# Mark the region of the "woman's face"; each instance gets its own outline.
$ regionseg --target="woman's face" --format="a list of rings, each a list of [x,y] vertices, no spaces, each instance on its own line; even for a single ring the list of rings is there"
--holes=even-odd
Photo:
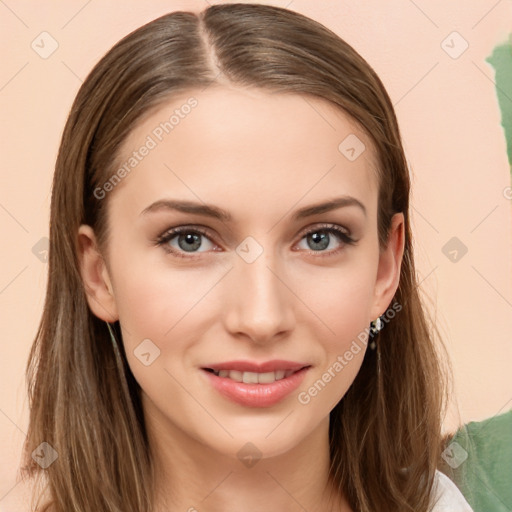
[[[96,194],[108,202],[108,219],[111,230],[105,266],[93,250],[94,235],[86,225],[80,229],[84,257],[82,267],[91,310],[109,323],[119,319],[129,365],[143,392],[143,404],[149,424],[163,435],[170,432],[233,457],[249,441],[263,457],[285,453],[328,422],[329,413],[353,382],[365,355],[368,323],[385,312],[396,290],[403,247],[402,214],[395,216],[388,250],[379,253],[377,226],[377,179],[373,167],[375,159],[370,140],[344,114],[319,98],[211,86],[202,92],[192,91],[176,98],[144,119],[125,141],[117,162],[126,169]]]

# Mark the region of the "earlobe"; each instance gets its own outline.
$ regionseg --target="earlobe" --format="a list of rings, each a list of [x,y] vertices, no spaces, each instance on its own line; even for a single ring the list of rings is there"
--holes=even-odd
[[[403,213],[397,213],[392,218],[387,247],[380,253],[376,284],[375,288],[374,303],[372,311],[372,320],[384,314],[385,310],[389,305],[398,287],[400,279],[400,272],[404,249],[405,242],[404,221],[404,217]]]
[[[97,246],[96,238],[93,229],[87,225],[81,225],[78,231],[78,238],[80,271],[89,306],[94,315],[101,319],[110,323],[114,322],[118,320],[118,313],[112,285],[106,264]]]

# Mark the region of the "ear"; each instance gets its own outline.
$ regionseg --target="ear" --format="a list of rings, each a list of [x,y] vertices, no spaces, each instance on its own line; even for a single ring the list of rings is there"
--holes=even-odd
[[[374,292],[374,304],[372,310],[372,320],[374,320],[385,312],[389,305],[399,285],[401,264],[404,250],[405,239],[404,230],[404,218],[403,213],[397,213],[392,218],[388,242],[386,248],[380,252],[377,276]]]
[[[95,235],[93,229],[87,225],[80,225],[78,232],[80,271],[86,294],[89,306],[94,315],[103,320],[110,323],[114,322],[119,319],[112,285],[105,261],[98,249]]]

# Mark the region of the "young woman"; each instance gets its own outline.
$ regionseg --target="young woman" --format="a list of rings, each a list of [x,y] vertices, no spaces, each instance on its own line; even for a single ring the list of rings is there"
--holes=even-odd
[[[23,472],[47,485],[37,509],[58,512],[157,511],[415,511],[471,511],[456,487],[436,469],[440,460],[440,434],[445,388],[441,362],[434,340],[437,330],[427,319],[418,293],[409,220],[409,173],[392,104],[376,73],[352,47],[322,25],[287,9],[253,4],[215,5],[200,13],[174,12],[147,24],[118,42],[93,69],[78,93],[65,128],[56,166],[51,203],[49,278],[44,314],[28,363],[30,418]]]

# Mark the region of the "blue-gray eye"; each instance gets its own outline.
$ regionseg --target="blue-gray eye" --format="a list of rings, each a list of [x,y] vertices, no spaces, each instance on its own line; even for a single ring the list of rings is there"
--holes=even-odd
[[[335,250],[339,245],[350,244],[354,241],[343,231],[335,227],[326,228],[314,229],[305,234],[301,242],[305,240],[308,246],[305,248],[318,252],[322,252],[326,250]]]
[[[191,253],[204,252],[212,249],[214,245],[209,239],[206,234],[201,232],[196,229],[178,227],[170,230],[160,237],[158,241],[159,245],[163,245],[168,250],[172,252],[185,252]]]

